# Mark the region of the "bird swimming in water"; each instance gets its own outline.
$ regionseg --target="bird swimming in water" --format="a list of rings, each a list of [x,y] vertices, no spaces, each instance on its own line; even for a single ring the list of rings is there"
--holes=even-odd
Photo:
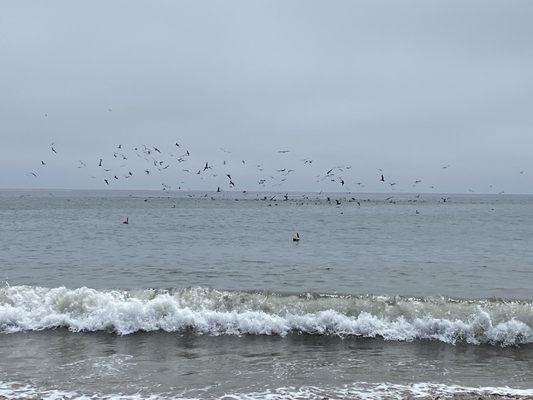
[[[123,224],[129,224],[129,220],[128,216],[124,222],[123,220]]]
[[[300,241],[300,237],[298,232],[297,232],[293,235],[292,240],[294,242],[298,242]]]

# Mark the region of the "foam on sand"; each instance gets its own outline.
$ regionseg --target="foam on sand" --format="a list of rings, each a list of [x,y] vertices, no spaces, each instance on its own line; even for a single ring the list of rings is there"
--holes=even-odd
[[[479,399],[521,399],[526,400],[533,399],[533,389],[516,389],[505,387],[483,387],[479,388],[429,383],[419,383],[408,385],[404,385],[388,383],[373,383],[359,382],[351,385],[346,385],[342,387],[327,387],[323,388],[314,386],[292,387],[282,387],[261,392],[241,393],[232,393],[212,398],[216,400],[230,399],[239,400],[289,400],[298,399],[321,400],[325,398],[336,399],[355,399],[374,400],[415,398],[422,399],[441,399],[445,398],[464,399],[474,398]],[[197,399],[190,397],[153,394],[145,395],[140,393],[134,394],[86,394],[56,389],[41,389],[34,386],[13,382],[0,382],[0,399],[13,400],[25,399],[60,400],[66,399],[75,400],[101,399],[106,400],[150,400]]]

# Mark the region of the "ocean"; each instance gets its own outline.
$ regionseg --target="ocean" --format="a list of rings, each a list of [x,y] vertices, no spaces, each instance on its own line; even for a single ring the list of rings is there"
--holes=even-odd
[[[519,195],[308,193],[284,193],[22,190],[0,190],[0,399],[292,399],[533,398],[533,196]],[[298,232],[302,240],[293,243],[293,233]]]

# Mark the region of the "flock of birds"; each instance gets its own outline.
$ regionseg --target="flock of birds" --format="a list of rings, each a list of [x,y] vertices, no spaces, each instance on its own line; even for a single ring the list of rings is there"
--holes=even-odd
[[[76,163],[77,170],[86,170],[91,179],[100,180],[104,187],[120,187],[115,183],[132,180],[139,175],[152,180],[160,179],[162,191],[189,189],[186,185],[194,178],[206,181],[210,185],[215,182],[210,191],[219,193],[226,190],[247,192],[236,177],[244,175],[249,182],[251,172],[255,172],[255,178],[260,190],[266,192],[256,199],[276,203],[280,200],[289,201],[289,194],[279,189],[295,172],[296,167],[288,168],[287,164],[300,164],[302,168],[320,173],[314,175],[315,182],[337,186],[333,191],[351,192],[353,184],[358,191],[366,187],[364,181],[354,181],[349,173],[352,167],[348,165],[334,166],[322,169],[310,158],[290,158],[291,151],[287,149],[277,150],[278,162],[285,164],[280,168],[268,168],[262,163],[253,163],[244,159],[232,157],[232,152],[220,147],[217,159],[199,161],[193,157],[190,149],[182,144],[182,140],[177,140],[170,146],[164,147],[156,145],[132,145],[116,144],[107,155],[99,155],[86,160],[79,159]],[[61,157],[61,148],[54,142],[50,144],[48,156],[38,161],[41,169],[47,168],[54,158]],[[381,185],[392,191],[396,190],[397,182],[388,179],[383,169],[377,169],[375,179]],[[355,202],[359,205],[364,201],[350,196],[343,199],[333,199],[325,195],[325,200],[330,204],[340,205],[342,201]],[[415,193],[422,180],[417,178],[409,183]],[[29,177],[38,178],[42,171],[35,169],[26,173]],[[300,235],[296,231],[291,240],[296,243],[300,241]],[[396,202],[392,195],[384,200],[390,203]],[[451,164],[440,165],[441,170],[448,170]],[[418,202],[421,196],[417,194],[410,202]],[[445,204],[450,198],[441,196],[440,201]],[[300,201],[312,200],[305,193]],[[130,224],[127,217],[122,224]],[[522,176],[526,171],[518,171]],[[436,189],[433,184],[429,188]],[[317,195],[322,195],[322,189]],[[207,192],[202,197],[208,197]]]
[[[204,182],[211,191],[221,192],[227,190],[246,192],[245,185],[240,184],[239,178],[248,183],[254,178],[257,184],[253,189],[260,191],[273,191],[282,192],[283,187],[300,167],[307,173],[313,172],[315,182],[328,191],[340,191],[344,192],[363,191],[367,183],[352,178],[350,165],[341,165],[324,168],[309,157],[291,158],[291,149],[278,149],[276,162],[282,164],[275,168],[267,168],[264,163],[251,162],[244,159],[232,157],[232,152],[224,148],[218,148],[219,153],[210,160],[198,161],[197,157],[192,157],[192,152],[180,139],[167,146],[151,145],[127,145],[119,143],[108,150],[107,154],[96,155],[90,159],[76,161],[76,167],[81,170],[87,170],[89,178],[99,180],[104,187],[124,188],[123,182],[131,180],[141,175],[152,180],[159,179],[161,190],[169,190],[196,189],[195,178]],[[395,191],[398,187],[398,182],[388,177],[382,169],[377,168],[375,178],[386,191]],[[62,156],[61,148],[53,141],[49,147],[49,156],[41,159],[39,165],[40,169],[47,168],[53,159]],[[410,192],[418,192],[423,179],[414,179],[408,183]],[[26,173],[33,178],[38,178],[41,172],[36,168]],[[489,192],[503,194],[505,191],[495,191],[493,185],[489,185]],[[451,168],[450,164],[440,165],[442,171]],[[436,185],[426,185],[425,189],[437,190]],[[468,188],[469,192],[473,193],[474,189]],[[406,190],[405,182],[401,189]],[[525,171],[518,171],[522,176]]]
[[[112,187],[119,182],[131,180],[140,175],[153,179],[159,179],[161,190],[190,189],[190,182],[195,178],[212,183],[212,190],[219,193],[225,190],[239,190],[246,191],[236,178],[244,175],[248,181],[254,172],[258,191],[279,191],[295,173],[297,164],[306,169],[315,173],[314,180],[319,184],[327,184],[326,188],[347,192],[363,190],[366,182],[352,179],[350,174],[352,167],[348,165],[332,166],[321,171],[313,167],[317,164],[310,158],[289,159],[291,151],[287,149],[277,150],[281,167],[268,169],[263,163],[254,163],[232,157],[230,151],[220,147],[217,160],[204,160],[200,163],[192,157],[191,150],[178,140],[174,142],[170,148],[154,145],[137,145],[129,146],[118,144],[106,155],[98,155],[90,160],[77,159],[76,168],[90,171],[89,178],[100,180],[104,187]],[[49,156],[40,160],[39,168],[47,168],[51,158],[60,157],[62,152],[55,142],[50,144]],[[382,169],[376,169],[376,180],[389,190],[394,191],[398,183],[388,179]],[[28,172],[28,176],[38,179],[40,172],[37,168]],[[409,184],[416,191],[422,180],[416,179]],[[450,168],[449,164],[440,167],[444,170]],[[436,186],[432,185],[428,188],[435,190]],[[290,163],[292,167],[285,166]]]

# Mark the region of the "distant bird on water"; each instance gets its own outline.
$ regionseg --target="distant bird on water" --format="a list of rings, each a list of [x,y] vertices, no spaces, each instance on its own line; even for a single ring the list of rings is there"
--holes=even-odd
[[[129,224],[129,220],[128,216],[124,222],[123,220],[123,224]]]
[[[300,241],[300,237],[298,232],[297,232],[293,235],[292,240],[294,242],[298,242]]]
[[[381,180],[381,182],[385,182],[385,179],[383,174],[381,174],[380,182]]]

